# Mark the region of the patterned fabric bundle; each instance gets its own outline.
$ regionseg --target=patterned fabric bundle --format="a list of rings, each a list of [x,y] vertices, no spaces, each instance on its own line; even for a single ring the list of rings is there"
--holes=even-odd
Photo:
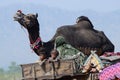
[[[81,72],[81,69],[80,71],[81,67],[81,65],[82,67],[86,56],[81,52],[69,44],[67,44],[64,38],[65,37],[59,36],[55,39],[55,47],[59,53],[59,56],[58,57],[63,60],[70,59],[74,59],[77,66],[78,73],[79,72]]]
[[[96,53],[95,52],[97,51],[91,51],[91,53],[89,57],[88,57],[83,66],[84,66],[83,70],[81,71],[84,73],[89,72],[89,68],[91,72],[92,71],[92,67],[93,67],[98,71],[102,71],[100,70],[104,68],[104,67],[101,60],[100,59]]]
[[[99,73],[99,79],[102,80],[113,80],[117,78],[118,79],[120,79],[120,61],[119,63],[112,65],[104,69],[103,70],[103,71]]]
[[[81,60],[84,60],[85,56],[84,54],[69,44],[67,44],[64,38],[65,37],[59,36],[55,39],[55,44],[56,48],[59,53],[59,57],[62,59],[71,59],[75,58],[79,56],[81,57]]]

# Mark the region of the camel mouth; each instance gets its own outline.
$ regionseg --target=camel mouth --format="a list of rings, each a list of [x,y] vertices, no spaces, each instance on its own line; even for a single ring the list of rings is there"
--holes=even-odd
[[[14,19],[14,21],[18,21],[22,19],[24,16],[24,14],[20,13],[17,12],[13,17]]]
[[[18,21],[22,18],[17,16],[16,16],[12,17],[14,18],[14,21]]]
[[[22,17],[16,14],[15,14],[13,18],[14,18],[14,21],[19,21]]]

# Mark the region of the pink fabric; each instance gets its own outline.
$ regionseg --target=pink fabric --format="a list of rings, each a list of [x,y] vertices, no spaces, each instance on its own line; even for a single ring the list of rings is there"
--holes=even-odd
[[[115,52],[117,53],[113,52],[105,52],[102,56],[108,57],[109,56],[120,56],[120,52]]]
[[[104,69],[103,70],[103,71],[99,73],[99,79],[102,80],[110,80],[115,79],[115,77],[119,78],[120,80],[120,62],[114,65],[112,65]]]

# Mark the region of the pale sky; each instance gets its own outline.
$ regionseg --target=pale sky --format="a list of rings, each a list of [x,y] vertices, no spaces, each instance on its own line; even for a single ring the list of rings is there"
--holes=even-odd
[[[36,4],[40,4],[50,7],[54,7],[68,10],[72,10],[75,11],[88,9],[93,10],[100,12],[105,12],[114,11],[120,9],[120,0],[10,0],[12,1],[6,0],[2,0],[2,3],[1,1],[0,6],[8,5],[13,4],[19,3],[20,4],[34,4],[32,3]]]

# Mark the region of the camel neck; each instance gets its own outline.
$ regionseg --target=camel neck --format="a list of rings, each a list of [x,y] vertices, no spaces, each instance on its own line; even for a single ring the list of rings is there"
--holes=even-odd
[[[28,31],[29,36],[30,44],[33,44],[40,36],[39,35],[39,31],[29,30]]]

